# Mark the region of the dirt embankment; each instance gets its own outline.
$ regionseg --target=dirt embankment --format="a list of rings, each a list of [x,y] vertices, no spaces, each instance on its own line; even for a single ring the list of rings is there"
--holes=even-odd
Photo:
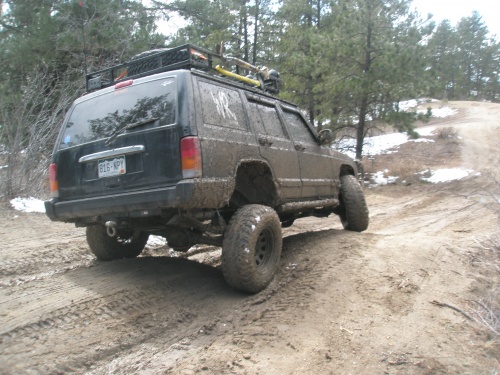
[[[167,248],[147,252],[137,259],[98,263],[88,252],[83,230],[64,224],[52,223],[43,215],[2,210],[0,217],[0,368],[2,373],[36,373],[251,374],[479,374],[500,371],[500,339],[475,321],[478,303],[487,304],[487,295],[499,280],[482,264],[484,249],[477,243],[499,232],[500,105],[484,103],[449,103],[460,112],[453,117],[434,121],[434,126],[454,126],[461,137],[454,160],[440,157],[426,159],[427,167],[461,166],[482,173],[463,180],[434,185],[418,183],[366,189],[371,221],[368,232],[353,233],[342,230],[337,218],[299,220],[284,232],[284,249],[279,273],[269,288],[254,296],[237,293],[227,287],[218,268],[218,251],[213,249],[186,259],[171,257]],[[416,147],[426,147],[426,155],[440,147],[429,144],[412,144],[401,148],[397,154],[401,160],[411,160]]]

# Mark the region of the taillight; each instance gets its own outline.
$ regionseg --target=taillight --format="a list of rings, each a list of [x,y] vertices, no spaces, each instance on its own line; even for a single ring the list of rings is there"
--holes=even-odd
[[[181,157],[182,172],[184,178],[188,178],[201,177],[202,173],[201,150],[199,139],[196,137],[186,137],[181,139],[180,143]]]
[[[55,163],[51,163],[49,167],[49,183],[51,195],[53,197],[59,197],[58,183],[57,178],[57,166]]]

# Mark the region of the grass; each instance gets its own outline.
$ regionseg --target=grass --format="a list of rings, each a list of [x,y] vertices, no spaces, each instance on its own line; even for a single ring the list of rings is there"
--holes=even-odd
[[[481,268],[481,274],[489,280],[489,286],[483,298],[477,301],[472,301],[473,304],[471,308],[473,317],[482,327],[488,331],[493,340],[500,346],[500,333],[500,234],[496,234],[482,239],[475,239],[477,246],[477,252],[474,257],[473,264]]]

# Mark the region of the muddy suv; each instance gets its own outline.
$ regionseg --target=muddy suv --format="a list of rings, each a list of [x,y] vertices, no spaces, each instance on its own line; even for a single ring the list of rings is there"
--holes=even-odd
[[[186,251],[196,244],[208,244],[222,247],[222,270],[227,283],[234,288],[253,293],[263,290],[271,281],[279,264],[282,244],[281,228],[292,225],[296,219],[308,216],[326,217],[333,213],[339,215],[345,230],[362,231],[368,227],[368,210],[358,181],[356,165],[350,158],[323,146],[331,141],[331,134],[327,129],[318,133],[295,105],[275,97],[280,79],[267,69],[244,66],[254,74],[253,78],[229,71],[221,65],[214,66],[215,61],[242,63],[190,45],[147,55],[118,66],[88,75],[87,84],[88,93],[75,101],[68,113],[55,146],[49,172],[52,199],[45,202],[47,214],[51,220],[75,223],[79,227],[85,227],[89,247],[99,260],[137,257],[143,250],[150,235],[163,236],[174,251]]]

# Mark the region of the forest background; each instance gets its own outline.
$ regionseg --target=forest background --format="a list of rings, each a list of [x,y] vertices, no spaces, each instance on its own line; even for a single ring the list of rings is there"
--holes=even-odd
[[[210,49],[223,42],[227,54],[279,71],[286,85],[280,96],[301,106],[318,129],[331,128],[337,136],[348,135],[356,139],[356,158],[363,158],[363,138],[387,126],[417,136],[413,129],[418,113],[400,110],[399,103],[407,99],[426,97],[448,100],[473,100],[500,101],[500,45],[477,12],[463,18],[453,27],[447,19],[437,24],[429,17],[424,18],[412,9],[410,0],[173,0],[169,1],[101,0],[0,0],[0,200],[21,195],[44,195],[52,149],[61,123],[72,101],[85,92],[85,72],[91,72],[125,62],[134,55],[147,50],[191,43]],[[158,21],[181,17],[184,25],[173,34],[163,35],[158,28]]]

